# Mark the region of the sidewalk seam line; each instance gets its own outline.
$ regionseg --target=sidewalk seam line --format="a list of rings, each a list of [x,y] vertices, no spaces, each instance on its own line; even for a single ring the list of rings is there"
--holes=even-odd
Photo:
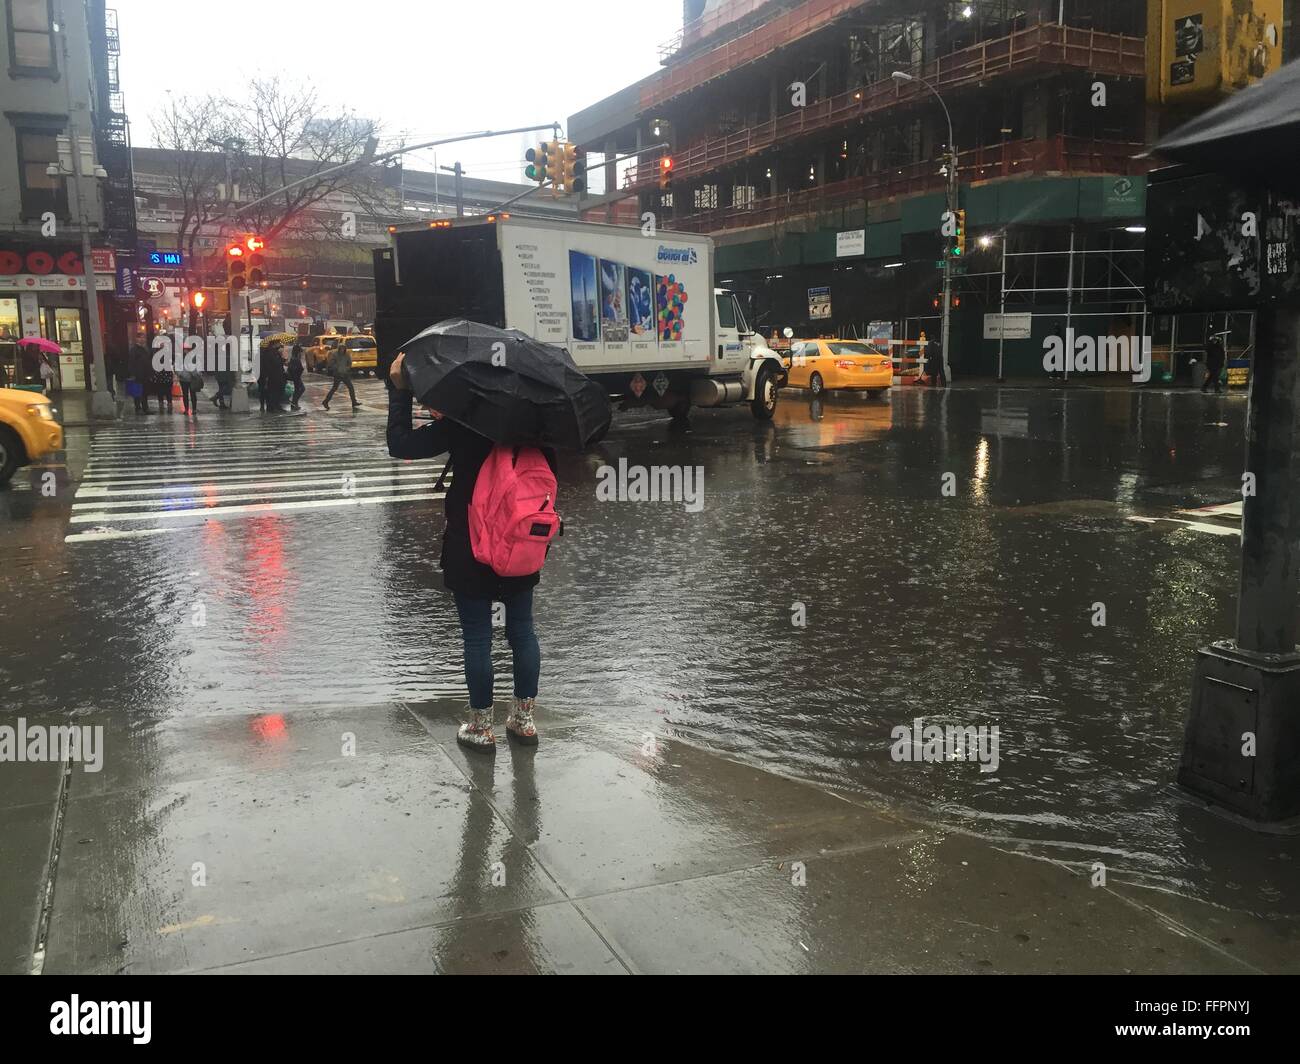
[[[71,760],[64,759],[54,825],[47,864],[47,871],[43,891],[41,912],[38,920],[36,941],[34,942],[30,975],[43,975],[51,923],[57,870],[61,849],[61,841],[72,775]]]
[[[443,756],[467,781],[473,791],[477,791],[490,808],[493,814],[522,846],[531,859],[563,897],[572,905],[574,900],[555,874],[518,832],[510,819],[503,814],[491,797],[480,789],[475,781],[441,744],[436,744]],[[610,953],[624,968],[627,974],[634,974],[633,965],[604,933],[594,925],[586,913],[574,904],[574,909],[583,921],[605,946]],[[406,701],[399,703],[433,739],[433,734],[426,721],[417,714]]]

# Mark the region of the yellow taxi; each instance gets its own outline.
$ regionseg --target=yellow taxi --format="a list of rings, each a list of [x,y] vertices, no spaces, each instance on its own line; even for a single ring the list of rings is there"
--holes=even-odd
[[[354,373],[375,375],[377,365],[377,343],[373,337],[359,334],[351,334],[341,338],[344,346],[351,357],[352,369]]]
[[[863,341],[851,340],[816,339],[792,341],[784,360],[789,370],[788,386],[808,389],[815,397],[832,388],[884,393],[892,386],[893,368],[890,357]]]
[[[7,484],[18,467],[29,465],[41,458],[63,447],[63,427],[54,419],[54,409],[47,396],[17,389],[0,388],[0,486]]]
[[[323,334],[312,339],[305,352],[306,365],[308,370],[319,372],[327,372],[330,358],[334,350],[346,337],[339,334]]]

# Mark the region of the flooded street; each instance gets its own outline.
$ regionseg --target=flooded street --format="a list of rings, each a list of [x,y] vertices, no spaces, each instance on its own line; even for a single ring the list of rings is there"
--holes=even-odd
[[[1251,831],[1208,813],[1174,786],[1196,648],[1232,632],[1239,550],[1231,519],[1182,512],[1239,499],[1245,397],[1128,390],[987,388],[895,389],[886,400],[844,396],[817,402],[787,391],[772,424],[755,423],[744,411],[697,411],[686,434],[660,415],[624,414],[595,453],[562,458],[559,507],[566,529],[545,569],[535,604],[543,655],[540,720],[548,726],[671,738],[831,788],[884,799],[922,818],[1084,869],[1103,861],[1112,877],[1263,916],[1294,917],[1300,898],[1300,841]],[[55,498],[40,495],[40,469],[26,470],[0,501],[5,590],[0,674],[7,710],[101,724],[139,749],[138,784],[166,771],[167,734],[212,717],[262,718],[310,706],[364,707],[464,698],[458,625],[437,567],[442,501],[430,498],[439,463],[394,463],[385,454],[383,391],[366,384],[356,415],[309,408],[302,416],[154,416],[94,431],[72,428]],[[999,728],[998,768],[891,760],[892,731],[922,723]],[[703,468],[703,503],[597,501],[597,468],[626,463]],[[509,676],[509,648],[497,634],[497,677]]]

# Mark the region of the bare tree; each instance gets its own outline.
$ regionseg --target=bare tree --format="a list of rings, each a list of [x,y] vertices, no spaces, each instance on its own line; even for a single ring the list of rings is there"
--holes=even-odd
[[[170,177],[174,183],[174,194],[179,202],[179,218],[176,223],[176,247],[185,254],[183,276],[189,288],[200,287],[219,256],[203,249],[199,236],[211,234],[224,208],[223,200],[229,193],[222,187],[227,178],[226,157],[213,147],[228,139],[231,122],[231,107],[228,101],[216,96],[188,97],[169,96],[167,106],[151,120],[155,146],[170,152]]]
[[[318,239],[341,236],[337,216],[341,198],[377,205],[386,199],[371,166],[336,174],[327,172],[343,163],[361,160],[371,139],[379,137],[377,124],[350,111],[328,116],[322,111],[315,89],[309,85],[289,85],[276,77],[252,80],[247,101],[238,109],[234,131],[240,145],[240,200],[254,201],[268,196],[265,202],[239,213],[239,227],[262,234],[269,242],[278,238]]]
[[[359,231],[350,237],[343,227],[343,213],[351,211],[358,231],[365,220],[385,222],[401,213],[394,193],[384,186],[382,167],[361,165],[338,174],[328,172],[348,162],[361,162],[378,137],[377,124],[348,111],[327,114],[310,84],[290,83],[274,77],[252,80],[238,100],[219,97],[175,97],[153,123],[155,145],[171,150],[170,171],[180,208],[176,243],[186,254],[185,280],[192,289],[224,271],[223,245],[248,233],[257,233],[267,241],[272,271],[281,283],[294,284],[294,272],[345,278],[369,270],[368,244]]]

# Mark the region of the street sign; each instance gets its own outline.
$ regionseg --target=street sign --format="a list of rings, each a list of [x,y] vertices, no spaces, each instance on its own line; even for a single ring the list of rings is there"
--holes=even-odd
[[[836,258],[865,255],[865,229],[837,232],[836,241]]]
[[[830,288],[825,286],[808,289],[808,296],[809,316],[810,320],[823,320],[832,318],[831,297]]]
[[[184,267],[184,256],[182,252],[174,250],[153,250],[144,254],[144,265],[150,268],[160,268],[169,269]]]
[[[147,277],[138,277],[138,286],[143,295],[147,298],[162,298],[165,294],[165,284],[163,279],[157,277],[149,276]]]
[[[998,339],[1011,340],[1030,339],[1032,334],[1032,313],[1017,313],[1009,314],[985,313],[983,339]]]

